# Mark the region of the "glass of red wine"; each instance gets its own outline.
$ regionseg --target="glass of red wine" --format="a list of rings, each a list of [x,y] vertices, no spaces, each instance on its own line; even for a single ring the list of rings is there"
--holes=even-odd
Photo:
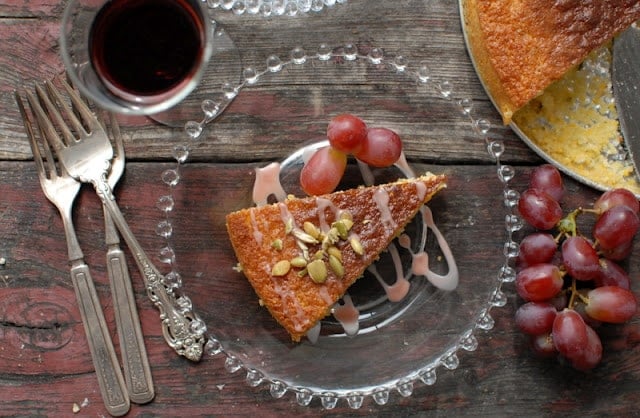
[[[233,77],[240,77],[239,58],[232,42],[226,37],[220,36],[220,28],[211,18],[205,3],[200,0],[70,0],[63,16],[61,39],[61,53],[69,77],[82,93],[99,106],[115,112],[133,115],[147,115],[166,124],[178,126],[191,118],[196,118],[194,111],[200,111],[200,104],[208,92],[201,92],[189,109],[185,111],[186,101],[205,77],[220,77],[219,73],[210,68],[213,55],[226,51],[225,59],[238,60]]]

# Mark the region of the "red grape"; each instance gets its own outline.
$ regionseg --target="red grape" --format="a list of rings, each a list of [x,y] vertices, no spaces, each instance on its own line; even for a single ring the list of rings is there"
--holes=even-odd
[[[562,358],[575,369],[585,371],[595,368],[602,359],[603,347],[599,336],[595,330],[609,323],[624,323],[633,317],[637,310],[637,300],[631,289],[630,275],[616,262],[628,257],[632,253],[634,237],[640,228],[640,203],[633,193],[625,189],[614,189],[602,194],[593,205],[594,210],[575,209],[564,216],[559,202],[563,196],[564,188],[560,172],[551,165],[545,164],[532,171],[527,190],[521,193],[518,203],[518,209],[523,220],[539,231],[531,233],[522,239],[516,261],[517,273],[515,283],[517,293],[525,302],[516,310],[515,323],[518,329],[529,336],[532,349],[538,356]],[[592,237],[585,236],[581,230],[586,223],[577,223],[584,216],[594,216]]]
[[[569,299],[569,295],[565,292],[561,292],[557,294],[557,295],[547,301],[551,304],[551,305],[555,307],[556,311],[559,311],[563,309],[567,306]]]
[[[557,249],[557,243],[551,234],[540,232],[527,235],[521,242],[519,248],[519,255],[522,262],[529,266],[542,263],[549,263],[553,258]]]
[[[591,317],[602,322],[613,323],[623,323],[630,319],[635,313],[637,309],[637,302],[634,294],[630,291],[617,286],[602,286],[591,290],[587,293],[588,301],[585,308],[585,312]]]
[[[364,121],[357,117],[351,114],[341,114],[334,117],[329,123],[327,130],[327,136],[331,145],[336,149],[347,154],[358,152],[365,140],[367,135],[367,127]]]
[[[586,312],[586,305],[583,303],[576,303],[573,305],[573,309],[580,314],[585,323],[586,324],[594,329],[599,327],[602,325],[602,321],[597,320],[589,316]],[[584,290],[582,290],[581,293],[584,293]]]
[[[629,257],[633,249],[633,240],[623,244],[615,248],[610,249],[600,248],[599,249],[602,256],[610,260],[619,261],[623,260]]]
[[[387,167],[393,165],[400,158],[402,150],[402,143],[400,137],[392,130],[380,127],[378,128],[368,128],[366,138],[359,150],[354,153],[355,157],[361,161],[375,167]]]
[[[612,207],[601,214],[594,226],[593,231],[593,237],[597,240],[600,247],[606,249],[614,249],[628,243],[632,240],[640,226],[640,220],[635,212],[627,206],[620,205]]]
[[[587,331],[587,327],[583,319],[576,311],[569,309],[565,309],[558,313],[553,323],[552,334],[555,347],[561,354],[570,359],[575,357],[581,354],[588,340]]]
[[[522,332],[533,335],[538,335],[551,332],[553,323],[557,312],[554,306],[546,302],[527,302],[519,307],[515,315],[515,323]]]
[[[634,194],[626,189],[618,188],[616,189],[612,189],[604,193],[598,198],[594,204],[594,209],[600,212],[604,212],[612,207],[622,205],[626,206],[633,210],[636,214],[640,211],[640,204]]]
[[[562,217],[562,210],[558,202],[545,192],[535,189],[529,189],[521,194],[518,204],[518,208],[525,221],[535,228],[542,230],[548,230],[554,227]]]
[[[562,288],[563,282],[562,274],[556,265],[548,264],[538,264],[522,270],[517,274],[515,283],[518,294],[526,301],[545,301],[552,298],[558,294]]]
[[[585,345],[580,353],[572,354],[567,358],[575,369],[583,371],[590,370],[599,364],[602,358],[602,344],[599,336],[590,326],[586,325],[587,339],[586,345]]]
[[[604,258],[600,260],[600,273],[596,279],[594,284],[598,287],[603,286],[617,286],[630,291],[630,278],[624,269],[615,262],[608,259]]]
[[[531,174],[530,178],[529,187],[533,189],[537,189],[545,192],[550,195],[554,199],[558,201],[562,199],[564,192],[564,188],[561,174],[557,168],[550,164],[545,164],[535,168]]]
[[[546,334],[532,336],[531,342],[531,346],[535,354],[541,357],[554,357],[557,355],[557,351],[553,342],[552,334],[548,333]]]
[[[302,169],[300,175],[300,182],[303,190],[310,195],[320,195],[333,192],[341,180],[346,168],[347,160],[347,155],[329,146],[317,150],[306,163]]]
[[[581,236],[572,236],[565,239],[562,245],[562,258],[563,264],[567,272],[574,278],[578,280],[592,280],[599,276],[600,270],[599,257],[595,249],[587,239]]]

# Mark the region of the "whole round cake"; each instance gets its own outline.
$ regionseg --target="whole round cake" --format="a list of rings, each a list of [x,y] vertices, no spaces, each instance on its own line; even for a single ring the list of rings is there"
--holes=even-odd
[[[538,96],[551,84],[584,60],[590,52],[602,46],[617,34],[640,18],[640,0],[607,0],[591,1],[569,0],[464,0],[464,22],[469,50],[477,70],[488,92],[501,114],[505,124],[509,124],[514,113],[534,98]]]

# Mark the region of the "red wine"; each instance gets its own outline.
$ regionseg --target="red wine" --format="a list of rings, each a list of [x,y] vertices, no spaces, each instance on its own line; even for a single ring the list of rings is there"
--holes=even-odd
[[[141,96],[155,96],[179,87],[193,77],[203,57],[206,37],[202,14],[197,5],[187,0],[111,0],[99,11],[92,25],[90,35],[90,55],[94,69],[103,81],[115,94]]]

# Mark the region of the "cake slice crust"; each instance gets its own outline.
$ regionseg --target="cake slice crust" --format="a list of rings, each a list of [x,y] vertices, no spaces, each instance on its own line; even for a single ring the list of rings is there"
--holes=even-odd
[[[420,209],[433,195],[446,186],[446,176],[429,174],[419,177],[376,186],[356,188],[316,197],[290,198],[274,204],[244,209],[228,214],[226,218],[227,230],[242,271],[254,289],[261,302],[271,314],[288,332],[294,341],[298,341],[323,318],[329,314],[332,307],[375,260],[379,255],[416,215]],[[324,265],[325,275],[315,273],[311,263]]]

